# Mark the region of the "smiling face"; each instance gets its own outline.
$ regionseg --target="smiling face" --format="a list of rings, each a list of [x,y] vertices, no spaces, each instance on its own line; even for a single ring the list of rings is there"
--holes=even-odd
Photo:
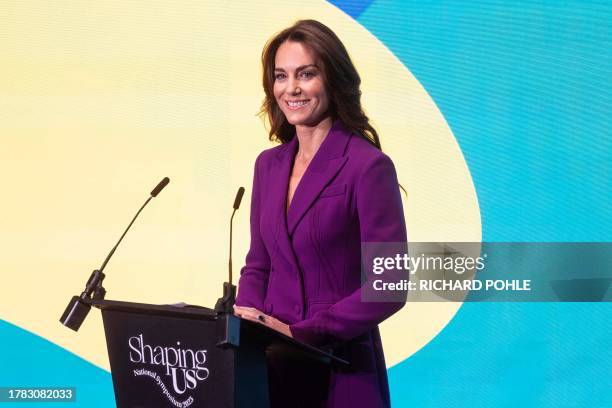
[[[317,64],[311,51],[298,42],[290,41],[284,41],[277,50],[275,58],[275,77],[273,91],[277,103],[290,124],[297,126],[315,126],[329,115],[329,98],[326,92],[322,69]]]

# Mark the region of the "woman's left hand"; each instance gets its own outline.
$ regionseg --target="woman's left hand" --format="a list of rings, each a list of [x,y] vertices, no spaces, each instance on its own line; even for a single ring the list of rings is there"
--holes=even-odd
[[[281,321],[271,316],[267,315],[255,308],[250,307],[246,307],[234,305],[234,314],[239,317],[256,322],[279,332],[289,337],[293,337],[292,336],[289,326]]]

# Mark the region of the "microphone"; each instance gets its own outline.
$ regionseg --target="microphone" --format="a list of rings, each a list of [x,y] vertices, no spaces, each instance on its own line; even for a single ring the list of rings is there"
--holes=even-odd
[[[235,304],[236,290],[236,286],[232,284],[232,252],[233,230],[232,226],[235,213],[239,208],[243,196],[245,191],[244,187],[240,187],[236,194],[233,206],[233,211],[230,220],[229,252],[228,271],[229,269],[229,280],[223,284],[223,296],[216,301],[215,310],[218,313],[233,313],[233,305]]]
[[[232,229],[233,219],[235,212],[239,209],[241,202],[243,196],[245,191],[244,187],[240,187],[238,190],[234,201],[233,210],[230,220],[230,228],[229,251],[229,260],[228,264],[229,270],[229,280],[230,286],[232,283],[232,240],[233,242],[232,233]]]
[[[150,194],[152,197],[156,197],[165,187],[170,181],[171,180],[167,177],[164,177],[153,190],[152,190]]]
[[[115,252],[117,248],[136,219],[151,199],[158,195],[170,181],[169,177],[164,177],[151,192],[150,195],[137,212],[115,245],[111,250],[101,265],[100,269],[94,270],[87,281],[84,291],[78,296],[73,296],[61,317],[60,322],[67,327],[77,332],[91,308],[91,299],[100,300],[105,298],[106,291],[102,285],[105,275],[103,272],[108,262]]]
[[[240,187],[237,192],[234,202],[233,207],[234,210],[238,210],[245,191],[244,187]]]

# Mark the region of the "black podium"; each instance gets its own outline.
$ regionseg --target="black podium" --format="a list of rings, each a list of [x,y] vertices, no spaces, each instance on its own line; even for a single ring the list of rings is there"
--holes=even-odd
[[[271,356],[278,361],[286,360],[292,365],[308,367],[315,365],[329,368],[331,364],[349,364],[329,351],[315,348],[292,339],[266,327],[228,314],[219,314],[212,310],[202,307],[154,305],[105,300],[91,300],[91,305],[100,309],[102,313],[117,407],[122,408],[191,407],[236,407],[263,408],[274,407],[274,388],[269,385],[268,366]]]

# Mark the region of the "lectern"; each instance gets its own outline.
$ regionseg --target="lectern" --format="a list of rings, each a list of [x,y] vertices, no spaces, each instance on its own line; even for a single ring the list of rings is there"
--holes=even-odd
[[[271,357],[285,359],[296,365],[328,367],[332,364],[347,365],[346,361],[325,350],[306,345],[259,324],[244,320],[230,314],[220,314],[210,309],[199,307],[142,304],[108,300],[92,300],[90,305],[101,309],[102,313],[116,401],[118,408],[194,407],[229,408],[267,408],[275,406],[274,397],[275,388],[269,384],[267,364]]]
[[[303,392],[302,402],[294,400],[298,393],[293,391],[307,389],[310,382],[323,381],[330,364],[349,364],[327,351],[308,346],[259,324],[240,319],[231,314],[235,299],[236,288],[232,283],[231,242],[232,232],[231,223],[244,193],[244,187],[239,189],[234,202],[230,228],[229,281],[224,283],[224,295],[217,303],[214,310],[201,307],[144,304],[105,300],[106,291],[102,285],[105,267],[133,223],[144,208],[171,181],[166,176],[151,192],[101,266],[91,274],[82,293],[72,297],[59,321],[68,328],[77,331],[93,306],[102,311],[117,408],[156,408],[167,407],[254,408],[315,406],[326,397]],[[312,388],[326,390],[325,386]],[[292,369],[297,375],[291,375]]]

